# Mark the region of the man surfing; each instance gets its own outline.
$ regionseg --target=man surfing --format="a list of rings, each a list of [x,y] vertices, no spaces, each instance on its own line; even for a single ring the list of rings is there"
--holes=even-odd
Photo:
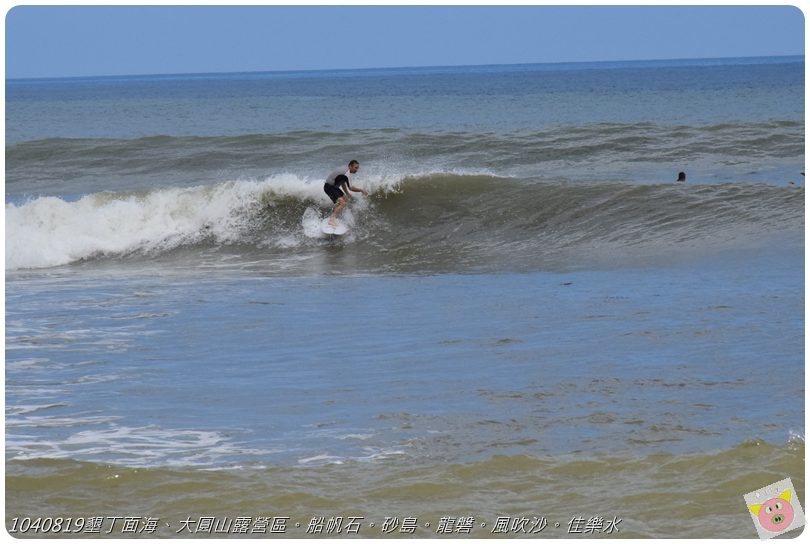
[[[335,226],[337,217],[351,198],[348,192],[344,192],[340,187],[346,187],[349,191],[362,193],[364,196],[368,196],[368,191],[358,187],[352,187],[349,176],[354,174],[358,171],[360,166],[358,161],[353,160],[348,163],[348,168],[343,168],[336,170],[329,175],[324,185],[324,192],[329,196],[333,203],[337,204],[329,219],[329,225]]]

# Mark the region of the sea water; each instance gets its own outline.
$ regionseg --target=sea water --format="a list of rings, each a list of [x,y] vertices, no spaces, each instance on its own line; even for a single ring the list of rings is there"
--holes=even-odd
[[[62,518],[62,535],[162,536],[286,534],[476,536],[599,534],[638,537],[753,537],[743,494],[790,476],[804,503],[804,58],[771,58],[26,80],[6,81],[6,524],[15,536],[43,536],[44,520]],[[355,198],[344,213],[351,232],[335,239],[308,227],[331,210],[322,179],[352,158],[362,163],[353,183],[371,192]]]

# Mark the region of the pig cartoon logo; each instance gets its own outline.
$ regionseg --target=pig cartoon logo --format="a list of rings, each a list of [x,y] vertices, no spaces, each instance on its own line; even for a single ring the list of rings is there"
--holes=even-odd
[[[792,484],[789,478],[748,494],[744,497],[749,510],[754,518],[754,522],[760,537],[763,540],[779,535],[791,530],[804,526],[805,522],[804,515]]]
[[[749,507],[749,510],[755,514],[759,522],[766,530],[775,533],[781,533],[791,524],[794,518],[794,511],[790,503],[791,495],[790,490],[786,490],[776,498],[772,498],[761,504],[756,504]]]

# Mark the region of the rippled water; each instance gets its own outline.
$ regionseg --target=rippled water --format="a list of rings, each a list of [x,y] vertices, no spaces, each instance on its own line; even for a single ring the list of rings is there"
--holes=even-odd
[[[122,536],[126,517],[160,537],[260,533],[264,518],[287,520],[286,536],[310,536],[313,517],[336,529],[354,517],[361,536],[459,534],[489,537],[505,518],[513,536],[545,525],[539,536],[569,536],[577,518],[602,519],[626,537],[752,537],[755,531],[741,495],[790,476],[804,502],[804,316],[803,58],[708,61],[22,81],[7,82],[6,227],[6,521],[15,536],[44,536],[20,526],[28,517],[71,518],[74,535]],[[324,175],[352,157],[362,162],[354,183],[371,191],[345,212],[351,232],[338,240],[311,228],[330,208],[321,186]],[[686,170],[687,184],[674,184],[676,172]],[[399,531],[406,517],[414,532]]]

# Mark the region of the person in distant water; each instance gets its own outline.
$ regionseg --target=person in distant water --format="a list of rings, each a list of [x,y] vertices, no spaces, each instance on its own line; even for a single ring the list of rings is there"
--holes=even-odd
[[[685,182],[686,180],[686,176],[685,172],[679,172],[678,175],[677,182]]]
[[[358,161],[353,160],[348,163],[348,168],[343,168],[336,170],[329,175],[324,184],[324,192],[329,196],[333,203],[337,204],[329,219],[329,224],[334,226],[337,217],[351,198],[348,192],[349,191],[362,193],[364,196],[368,196],[368,191],[361,188],[352,186],[349,177],[357,172],[360,166]],[[345,187],[348,191],[343,192],[342,187]]]

